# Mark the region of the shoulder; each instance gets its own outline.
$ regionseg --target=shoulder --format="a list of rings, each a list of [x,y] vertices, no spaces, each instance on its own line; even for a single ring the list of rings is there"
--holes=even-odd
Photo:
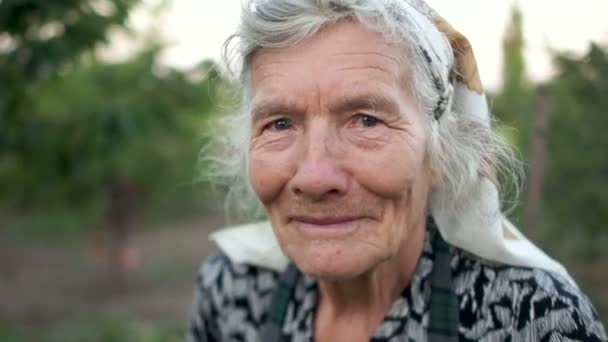
[[[242,297],[251,297],[252,295],[262,297],[271,293],[275,286],[278,278],[278,273],[267,269],[247,264],[235,263],[222,253],[217,253],[208,257],[200,266],[197,278],[197,290],[206,293],[207,299],[211,299],[217,307],[221,307]]]
[[[515,340],[525,340],[562,338],[581,339],[592,341],[602,341],[608,338],[595,310],[588,299],[577,287],[558,275],[536,268],[519,267],[493,263],[457,250],[454,254],[452,265],[455,281],[455,289],[461,305],[461,323],[472,339],[491,338],[503,339],[508,336]]]
[[[267,309],[270,304],[272,292],[276,285],[278,278],[278,273],[264,268],[232,262],[228,257],[221,253],[216,253],[207,258],[201,265],[197,276],[192,315],[190,325],[190,336],[202,335],[201,331],[217,339],[230,338],[236,338],[251,341],[256,340],[258,327],[265,321]],[[204,341],[204,339],[190,338],[194,341]]]

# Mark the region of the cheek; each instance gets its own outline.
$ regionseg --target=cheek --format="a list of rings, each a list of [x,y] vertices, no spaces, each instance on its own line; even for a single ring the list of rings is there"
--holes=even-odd
[[[248,177],[252,188],[262,203],[267,204],[279,195],[289,178],[291,166],[288,158],[282,158],[280,154],[269,154],[258,152],[252,152],[249,157],[248,166]]]
[[[401,197],[422,175],[422,168],[424,160],[424,154],[417,149],[402,142],[396,144],[392,144],[385,146],[381,149],[373,151],[353,153],[350,156],[353,174],[365,188],[383,197]]]

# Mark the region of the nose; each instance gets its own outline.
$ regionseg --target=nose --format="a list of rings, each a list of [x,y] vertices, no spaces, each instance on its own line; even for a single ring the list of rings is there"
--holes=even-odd
[[[332,197],[339,197],[347,192],[349,184],[349,179],[348,175],[344,170],[339,159],[339,148],[337,148],[337,142],[326,134],[322,133],[314,136],[309,136],[301,151],[301,157],[296,171],[290,182],[290,190],[297,196],[305,198],[312,201],[320,201]]]

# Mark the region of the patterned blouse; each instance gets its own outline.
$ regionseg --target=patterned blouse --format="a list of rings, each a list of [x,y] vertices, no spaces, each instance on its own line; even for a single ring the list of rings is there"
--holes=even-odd
[[[501,265],[487,261],[452,247],[451,252],[451,268],[455,291],[459,304],[459,341],[608,341],[605,330],[588,298],[577,289],[559,276],[537,269]],[[191,321],[187,335],[190,342],[233,341],[260,342],[259,329],[266,322],[272,295],[279,277],[277,272],[254,266],[234,263],[222,254],[214,254],[202,265],[197,281]],[[427,232],[423,252],[409,286],[404,289],[401,295],[393,304],[371,339],[375,342],[392,341],[427,341],[427,331],[429,323],[430,275],[435,254]],[[304,275],[299,278],[288,306],[286,318],[281,331],[291,341],[313,341],[313,326],[317,293],[317,281]]]

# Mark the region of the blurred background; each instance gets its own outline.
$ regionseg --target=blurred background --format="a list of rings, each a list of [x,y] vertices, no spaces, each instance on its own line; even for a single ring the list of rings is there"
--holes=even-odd
[[[207,240],[208,233],[226,224],[222,190],[200,181],[206,165],[197,162],[208,137],[215,132],[211,121],[230,109],[235,97],[219,57],[222,42],[238,24],[239,1],[185,0],[0,0],[0,341],[182,341],[189,311],[197,265],[215,248]],[[517,147],[525,164],[527,182],[511,215],[528,236],[567,266],[596,306],[605,324],[608,320],[608,134],[608,24],[603,18],[608,11],[608,3],[602,0],[556,1],[540,0],[532,2],[470,0],[429,2],[472,41],[499,131]]]

